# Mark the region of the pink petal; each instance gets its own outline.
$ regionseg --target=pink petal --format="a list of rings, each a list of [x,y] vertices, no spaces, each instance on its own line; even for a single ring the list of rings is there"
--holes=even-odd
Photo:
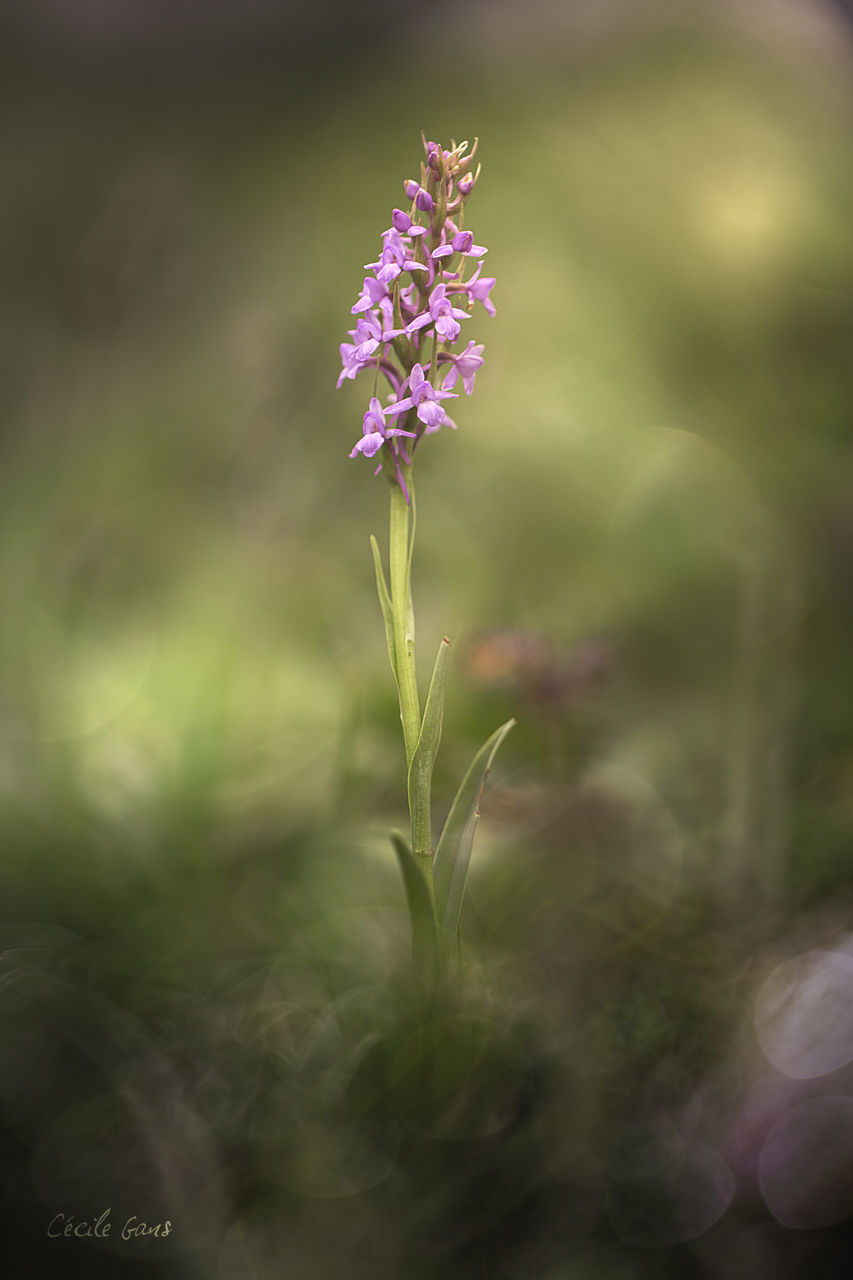
[[[460,327],[456,321],[446,316],[440,316],[436,321],[436,332],[441,339],[453,342],[458,336],[460,331]]]
[[[388,416],[396,415],[410,408],[414,407],[414,402],[411,398],[407,398],[397,402],[388,407],[381,410],[382,414],[387,417]]]
[[[419,316],[406,327],[406,333],[410,334],[424,327],[432,322],[432,317],[428,311]]]
[[[424,400],[418,408],[418,418],[426,424],[428,428],[437,428],[441,423],[446,415],[444,410],[433,400]]]
[[[384,442],[384,437],[378,433],[367,433],[357,443],[352,450],[349,456],[351,458],[355,457],[357,453],[362,453],[367,457],[373,457],[381,447]]]

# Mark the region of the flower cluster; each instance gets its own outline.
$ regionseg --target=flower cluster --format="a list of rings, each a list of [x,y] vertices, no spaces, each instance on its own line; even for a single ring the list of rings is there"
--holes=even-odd
[[[378,260],[364,265],[370,272],[352,309],[357,324],[349,332],[352,341],[340,344],[342,367],[337,386],[366,368],[374,371],[374,393],[363,419],[363,434],[350,453],[372,458],[382,451],[377,473],[385,460],[408,498],[402,467],[411,465],[411,455],[422,436],[455,424],[442,403],[460,394],[453,390],[460,378],[466,395],[472,392],[476,373],[483,364],[483,345],[469,340],[461,351],[465,322],[478,301],[491,316],[496,310],[489,296],[496,280],[482,275],[482,258],[486,251],[464,227],[464,209],[479,174],[468,171],[478,144],[468,153],[465,141],[446,150],[424,138],[425,161],[421,165],[420,180],[408,179],[403,183],[408,209],[394,208],[391,225],[383,234],[383,248]],[[384,406],[375,393],[380,373],[391,386]]]

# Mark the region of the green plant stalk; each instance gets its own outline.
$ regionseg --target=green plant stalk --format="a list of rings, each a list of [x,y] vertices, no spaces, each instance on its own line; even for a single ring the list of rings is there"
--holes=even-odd
[[[433,768],[441,737],[450,643],[445,636],[440,643],[422,719],[415,663],[415,629],[411,585],[411,573],[416,517],[415,499],[410,466],[399,468],[409,492],[409,503],[400,484],[391,482],[389,582],[385,581],[378,544],[372,536],[370,541],[390,661],[397,687],[406,756],[408,804],[411,828],[411,844],[398,833],[391,834],[404,882],[411,920],[415,965],[422,976],[439,975],[459,953],[459,917],[473,841],[479,815],[479,802],[494,755],[515,721],[509,721],[493,734],[475,757],[458,790],[434,854],[431,827],[431,792]]]
[[[395,671],[398,685],[401,718],[408,769],[416,748],[420,731],[420,709],[416,675],[414,621],[411,593],[411,554],[414,532],[414,493],[409,469],[401,466],[411,495],[411,507],[407,502],[399,484],[392,484],[390,498],[390,592]]]
[[[424,878],[430,902],[434,901],[434,883],[430,824],[432,767],[435,749],[435,712],[428,697],[427,716],[422,725],[415,662],[415,628],[411,584],[411,570],[416,520],[415,494],[410,467],[401,467],[409,492],[408,504],[399,483],[391,485],[390,501],[390,606],[393,653],[392,661],[397,685],[406,756],[408,801],[414,862]],[[438,732],[440,737],[440,710]]]

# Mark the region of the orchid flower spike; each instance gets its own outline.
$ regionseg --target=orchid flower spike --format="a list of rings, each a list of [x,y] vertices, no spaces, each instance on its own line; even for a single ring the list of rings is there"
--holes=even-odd
[[[477,176],[467,171],[478,143],[469,152],[467,141],[446,148],[422,135],[426,161],[420,165],[421,181],[405,178],[403,187],[409,207],[392,209],[391,224],[383,234],[380,257],[365,265],[368,272],[351,312],[359,319],[349,334],[353,341],[340,344],[341,366],[337,387],[366,369],[373,374],[374,392],[364,416],[362,436],[349,455],[380,456],[377,472],[386,462],[389,478],[408,495],[400,465],[409,466],[421,438],[453,423],[440,402],[459,395],[451,389],[460,377],[466,394],[472,394],[475,375],[483,365],[483,346],[470,338],[462,348],[462,327],[477,300],[491,316],[496,312],[490,295],[495,279],[481,276],[483,255],[487,252],[462,225],[465,207]],[[375,395],[375,380],[381,373],[392,389],[386,408]]]

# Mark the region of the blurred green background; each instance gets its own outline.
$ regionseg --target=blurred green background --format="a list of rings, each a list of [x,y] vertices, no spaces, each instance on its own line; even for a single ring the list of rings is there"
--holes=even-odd
[[[817,949],[847,955],[853,794],[851,344],[853,325],[853,173],[850,165],[851,31],[842,5],[565,5],[347,9],[101,6],[12,6],[3,20],[0,558],[0,961],[4,1185],[15,1274],[290,1276],[600,1277],[834,1274],[853,1204],[827,1223],[780,1209],[755,1163],[775,1113],[762,1097],[741,1117],[768,1070],[752,1028],[758,989],[775,965]],[[420,130],[442,142],[479,135],[483,174],[468,208],[495,284],[496,319],[479,311],[465,335],[486,343],[486,366],[448,431],[419,451],[415,592],[422,677],[444,632],[455,650],[435,796],[439,819],[476,745],[509,714],[518,720],[489,786],[466,907],[466,977],[447,1009],[418,1012],[404,986],[408,927],[386,830],[405,821],[399,728],[366,541],[386,531],[387,486],[347,454],[360,432],[369,382],[335,384],[353,299],[420,153]],[[170,1241],[49,1240],[53,1212],[93,1217],[111,1202],[114,1218],[175,1219]],[[832,1096],[853,1094],[853,1080],[832,1076]],[[678,1198],[695,1170],[689,1210]]]

